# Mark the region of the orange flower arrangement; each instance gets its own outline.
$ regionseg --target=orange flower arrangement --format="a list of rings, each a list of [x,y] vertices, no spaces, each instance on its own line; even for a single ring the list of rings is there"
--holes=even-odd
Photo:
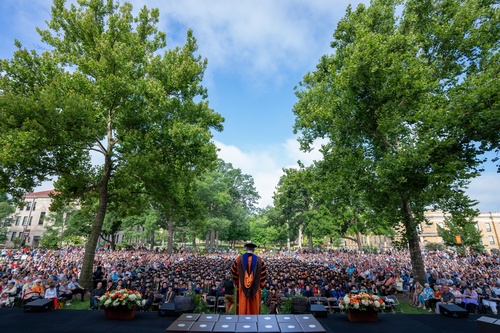
[[[141,294],[137,291],[132,290],[128,289],[122,289],[124,290],[106,292],[100,299],[99,306],[103,306],[107,308],[110,307],[118,307],[125,306],[129,308],[140,307],[145,304],[146,300],[143,300]]]
[[[345,310],[350,309],[354,309],[358,310],[365,311],[369,309],[372,309],[376,311],[381,311],[385,308],[385,304],[383,299],[376,295],[369,294],[364,292],[357,293],[351,293],[346,295],[340,302],[340,307]]]

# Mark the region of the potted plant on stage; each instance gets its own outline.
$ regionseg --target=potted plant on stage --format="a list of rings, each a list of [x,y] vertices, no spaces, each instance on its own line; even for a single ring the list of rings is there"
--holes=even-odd
[[[143,300],[141,294],[136,291],[128,289],[117,290],[107,292],[100,298],[99,305],[100,307],[104,308],[105,318],[109,319],[130,320],[135,318],[137,309],[145,304],[146,300]]]
[[[352,293],[348,294],[341,300],[340,304],[340,308],[345,310],[347,314],[349,321],[358,322],[373,322],[378,320],[378,313],[384,309],[385,309],[385,304],[382,298],[376,295],[372,295],[364,292],[357,293]]]

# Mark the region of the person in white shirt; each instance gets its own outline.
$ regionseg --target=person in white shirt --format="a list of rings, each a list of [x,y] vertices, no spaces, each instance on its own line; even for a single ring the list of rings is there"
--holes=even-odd
[[[48,286],[50,287],[46,289],[44,297],[46,299],[52,299],[54,303],[54,308],[58,308],[58,298],[57,289],[55,288],[55,284],[52,283]]]
[[[51,284],[50,283],[49,288],[46,289],[44,297],[46,299],[51,299],[56,298],[58,297],[57,293],[57,289],[55,288],[55,284]]]

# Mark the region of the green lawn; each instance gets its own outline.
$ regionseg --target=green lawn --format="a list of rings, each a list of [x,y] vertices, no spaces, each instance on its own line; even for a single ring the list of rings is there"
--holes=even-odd
[[[74,300],[71,301],[71,305],[69,306],[65,306],[61,309],[68,310],[86,310],[90,309],[90,301],[87,299],[82,302],[82,301],[74,299]]]
[[[401,299],[403,298],[401,297],[400,296],[399,301],[404,314],[435,314],[435,312],[428,312],[428,309],[425,310],[412,305],[411,304],[409,301]]]

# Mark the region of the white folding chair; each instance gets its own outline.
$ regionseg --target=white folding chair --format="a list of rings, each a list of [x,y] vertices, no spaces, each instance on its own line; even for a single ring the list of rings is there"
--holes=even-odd
[[[386,296],[386,302],[388,299],[391,305],[391,309],[393,313],[397,313],[398,312],[404,314],[404,312],[397,298],[392,296]]]

